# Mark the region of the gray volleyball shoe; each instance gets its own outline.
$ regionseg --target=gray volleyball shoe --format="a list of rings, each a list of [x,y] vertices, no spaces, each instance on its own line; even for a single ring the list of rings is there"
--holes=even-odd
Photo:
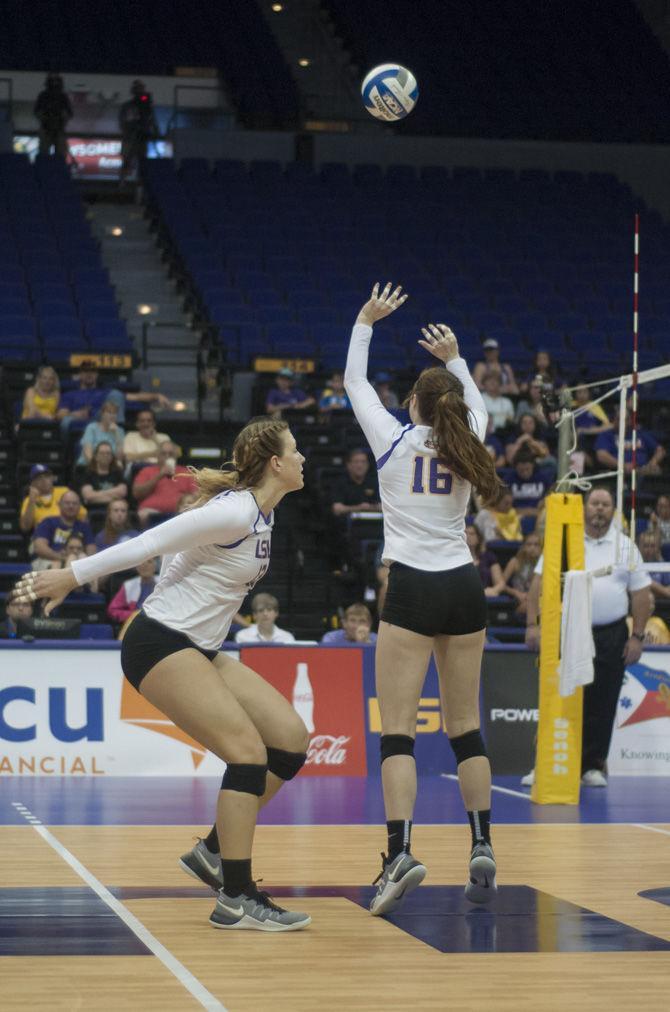
[[[189,875],[198,879],[217,893],[222,887],[223,881],[221,860],[219,854],[210,852],[207,848],[203,839],[198,839],[196,845],[179,859],[179,865]]]
[[[221,889],[215,907],[210,917],[210,924],[215,928],[233,930],[237,929],[275,932],[299,930],[308,926],[311,922],[311,917],[307,914],[288,911],[273,903],[267,893],[259,891],[254,885],[247,888],[244,893],[234,897],[227,896]]]
[[[398,908],[405,894],[418,886],[424,879],[427,869],[410,854],[402,852],[391,861],[382,853],[382,870],[372,884],[378,884],[377,891],[370,904],[370,911],[373,916],[379,916],[391,913]]]
[[[494,899],[497,892],[496,877],[496,864],[494,855],[490,845],[482,841],[474,846],[471,855],[469,869],[469,880],[465,888],[465,896],[470,902],[480,904],[488,903]]]

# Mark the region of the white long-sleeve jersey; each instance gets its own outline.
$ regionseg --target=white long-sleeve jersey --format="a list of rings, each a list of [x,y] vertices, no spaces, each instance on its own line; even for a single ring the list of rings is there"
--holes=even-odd
[[[163,556],[159,579],[155,588],[142,607],[147,616],[185,634],[197,645],[207,650],[217,650],[227,634],[232,620],[247,593],[269,568],[271,541],[274,513],[264,516],[250,490],[232,490],[219,494],[202,506],[185,512],[135,538],[73,563],[72,568],[78,584],[136,566],[145,560],[159,555]]]
[[[372,330],[371,326],[356,324],[352,331],[345,372],[345,387],[357,419],[376,458],[384,520],[384,561],[398,561],[420,570],[436,571],[454,568],[472,562],[465,536],[465,520],[472,484],[453,473],[438,460],[432,441],[432,427],[423,425],[402,425],[385,409],[367,378],[368,353]],[[465,402],[470,411],[472,429],[481,440],[485,436],[488,417],[482,397],[470,375],[464,358],[456,358],[447,364],[447,369],[463,383]]]

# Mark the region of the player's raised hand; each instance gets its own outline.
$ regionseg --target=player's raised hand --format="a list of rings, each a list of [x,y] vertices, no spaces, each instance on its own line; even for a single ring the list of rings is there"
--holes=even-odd
[[[380,294],[380,284],[376,283],[373,288],[370,299],[364,304],[359,313],[356,322],[372,326],[377,321],[389,315],[401,306],[408,298],[407,294],[402,292],[402,286],[398,285],[394,290],[389,281]]]
[[[437,358],[446,363],[459,356],[459,350],[456,336],[450,328],[443,324],[429,324],[427,328],[422,328],[423,340],[419,339],[418,343]]]
[[[43,613],[47,616],[62,602],[70,591],[74,590],[78,585],[72,569],[68,567],[67,569],[47,570],[25,574],[17,584],[15,600],[25,603],[32,603],[42,598],[48,599]]]

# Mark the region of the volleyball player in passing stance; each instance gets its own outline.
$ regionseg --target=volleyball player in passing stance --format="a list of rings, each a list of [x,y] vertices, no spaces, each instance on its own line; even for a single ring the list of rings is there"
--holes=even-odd
[[[388,855],[384,855],[378,888],[370,908],[374,916],[395,910],[403,895],[422,881],[427,869],[410,853],[410,834],[417,787],[414,742],[419,701],[431,653],[436,659],[445,724],[457,762],[459,784],[471,827],[472,845],[466,897],[476,903],[489,901],[495,891],[495,862],[490,840],[490,766],[479,727],[479,683],[486,622],[485,595],[465,539],[465,517],[473,485],[487,501],[495,495],[499,483],[492,462],[482,442],[488,425],[485,405],[459,353],[456,338],[448,327],[429,325],[419,343],[445,365],[424,370],[415,383],[407,402],[412,423],[403,427],[383,406],[366,377],[369,347],[374,323],[401,307],[407,296],[387,284],[381,295],[376,284],[370,299],[361,309],[352,332],[345,373],[345,387],[355,414],[376,457],[384,519],[384,560],[390,564],[388,589],[379,629],[376,651],[376,682],[382,722],[381,748],[382,778],[388,833]]]
[[[283,910],[256,888],[251,871],[252,843],[259,807],[271,798],[286,780],[294,778],[306,760],[307,728],[286,699],[256,673],[218,650],[245,595],[268,569],[274,508],[286,493],[303,488],[302,457],[286,422],[263,418],[252,420],[238,435],[233,448],[234,472],[205,469],[195,473],[200,497],[193,508],[131,540],[74,563],[70,569],[30,574],[22,580],[24,599],[49,598],[47,614],[74,588],[93,579],[133,567],[157,554],[163,556],[159,581],[123,639],[121,661],[124,674],[140,693],[190,735],[227,763],[217,806],[216,829],[181,860],[184,868],[214,887],[223,885],[209,923],[218,928],[276,931],[301,929],[311,923],[308,915]]]

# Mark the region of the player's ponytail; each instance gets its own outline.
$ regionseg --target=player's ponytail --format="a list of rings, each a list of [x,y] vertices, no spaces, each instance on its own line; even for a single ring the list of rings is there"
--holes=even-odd
[[[273,456],[282,456],[284,450],[282,435],[288,428],[288,422],[261,416],[251,420],[240,432],[234,441],[231,461],[223,465],[223,469],[205,468],[200,469],[190,468],[196,483],[198,497],[192,508],[200,506],[222,492],[233,489],[243,489],[253,487],[261,481],[267,464]]]
[[[423,421],[433,428],[433,442],[439,458],[456,475],[470,482],[486,504],[497,498],[501,484],[495,470],[494,463],[485,446],[470,427],[470,412],[465,402],[463,386],[460,380],[444,368],[434,367],[423,371],[417,380],[412,392],[416,395],[418,412]]]

